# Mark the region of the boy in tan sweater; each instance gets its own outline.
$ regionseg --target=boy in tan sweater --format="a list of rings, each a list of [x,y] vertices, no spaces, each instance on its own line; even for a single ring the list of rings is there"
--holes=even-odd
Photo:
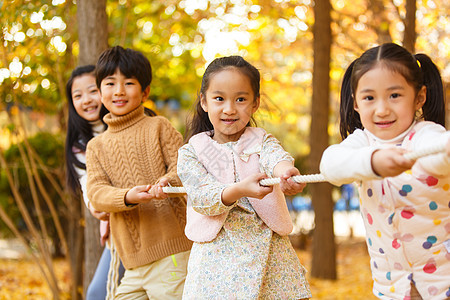
[[[96,65],[96,82],[101,92],[103,105],[111,112],[103,118],[109,128],[102,134],[92,139],[87,146],[86,163],[88,176],[87,191],[92,204],[98,211],[110,212],[111,231],[114,244],[126,270],[114,299],[180,299],[182,294],[191,244],[184,234],[186,201],[180,197],[168,197],[161,189],[169,183],[173,185],[181,185],[176,173],[177,151],[182,144],[182,136],[173,127],[166,118],[159,116],[149,117],[145,115],[142,103],[149,95],[152,76],[150,62],[141,52],[116,46],[102,53]]]

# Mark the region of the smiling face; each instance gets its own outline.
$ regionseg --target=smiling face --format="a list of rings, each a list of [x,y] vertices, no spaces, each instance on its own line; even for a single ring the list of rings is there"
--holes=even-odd
[[[99,119],[99,115],[101,107],[101,97],[98,89],[96,83],[94,75],[90,73],[86,73],[74,79],[71,90],[71,94],[74,107],[79,116],[86,120],[91,122]]]
[[[208,88],[205,94],[201,94],[201,105],[204,111],[208,113],[208,116],[214,128],[214,134],[213,139],[220,143],[224,143],[238,140],[244,131],[252,116],[259,106],[259,97],[255,98],[255,94],[252,88],[249,78],[237,69],[233,67],[229,67],[212,75]]]
[[[390,70],[381,64],[379,64],[367,72],[360,78],[354,97],[354,105],[355,109],[360,115],[362,125],[373,134],[381,139],[388,140],[396,137],[408,129],[411,125],[414,119],[416,110],[419,110],[425,102],[426,98],[426,88],[424,87],[416,94],[414,89],[405,79],[401,74]]]
[[[101,82],[100,88],[101,90],[101,98],[104,105],[110,112],[113,117],[125,115],[140,106],[142,102],[146,100],[150,91],[149,85],[143,92],[139,82],[135,77],[127,78],[117,69],[115,73],[104,78]]]

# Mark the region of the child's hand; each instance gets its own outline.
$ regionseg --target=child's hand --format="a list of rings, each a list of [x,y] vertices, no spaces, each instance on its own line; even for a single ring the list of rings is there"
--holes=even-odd
[[[100,222],[100,242],[102,246],[105,246],[105,244],[109,237],[110,231],[109,221],[104,221],[106,222]]]
[[[267,178],[267,175],[263,173],[258,173],[249,176],[240,182],[238,183],[243,192],[243,196],[261,199],[271,192],[272,192],[273,188],[272,186],[262,186],[259,182],[263,179]]]
[[[148,193],[152,195],[154,199],[164,199],[168,198],[168,195],[167,194],[163,192],[162,187],[167,186],[169,182],[169,179],[164,177],[162,178],[161,178],[157,184],[153,185]]]
[[[294,167],[290,167],[292,168],[287,169],[284,174],[280,177],[281,180],[280,185],[282,192],[287,195],[294,195],[299,193],[303,190],[306,185],[306,183],[298,183],[296,182],[292,179],[290,177],[298,175],[300,175],[300,173],[298,169]]]
[[[408,159],[403,156],[405,150],[401,148],[391,148],[387,149],[383,149],[377,150],[372,154],[372,158],[371,162],[373,171],[378,175],[382,177],[391,177],[396,176],[410,169],[414,165],[415,161]]]
[[[88,204],[88,208],[92,216],[99,220],[106,221],[110,220],[109,219],[109,213],[105,212],[102,212],[95,209],[89,202]]]
[[[154,198],[154,195],[148,192],[150,191],[151,185],[143,185],[139,186],[136,186],[132,188],[126,193],[125,198],[125,204],[128,205],[132,205],[136,204],[149,202],[150,200]]]
[[[273,190],[273,186],[260,186],[259,181],[267,177],[267,175],[263,173],[258,173],[249,176],[243,180],[229,186],[223,190],[222,195],[222,200],[223,204],[230,206],[238,200],[243,197],[251,197],[261,199]]]

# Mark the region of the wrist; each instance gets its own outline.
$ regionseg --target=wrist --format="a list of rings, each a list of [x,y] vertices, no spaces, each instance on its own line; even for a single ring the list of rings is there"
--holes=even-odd
[[[222,203],[228,206],[232,205],[239,199],[245,196],[244,190],[242,184],[242,182],[237,182],[225,188],[222,193]]]
[[[124,199],[124,203],[126,207],[132,207],[136,205],[137,205],[137,203],[133,203],[128,200],[127,199],[128,191],[125,195]]]
[[[371,165],[372,171],[376,176],[380,176],[380,175],[376,167],[375,159],[376,159],[375,157],[377,153],[380,150],[376,150],[372,153],[371,160]]]

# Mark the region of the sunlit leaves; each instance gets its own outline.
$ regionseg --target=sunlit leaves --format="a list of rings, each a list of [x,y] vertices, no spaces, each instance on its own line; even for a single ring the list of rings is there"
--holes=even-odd
[[[67,41],[71,36],[66,24],[69,18],[65,20],[64,5],[51,4],[46,1],[11,1],[1,7],[0,16],[2,20],[2,42],[0,54],[0,70],[8,69],[9,73],[1,71],[0,76],[2,88],[0,94],[0,103],[4,105],[12,101],[37,110],[44,110],[48,112],[58,112],[62,98],[60,89],[58,87],[58,76],[65,77],[65,74],[58,74],[56,70],[57,64],[70,66],[71,56],[65,56],[68,47]],[[41,72],[46,69],[51,71]]]
[[[177,1],[109,0],[107,3],[109,46],[120,45],[142,51],[151,61],[154,74],[150,98],[159,102],[177,98],[183,109],[188,109],[196,97],[202,75],[207,64],[217,56],[236,54],[242,55],[261,71],[262,91],[278,105],[277,116],[267,120],[282,128],[287,114],[295,114],[299,120],[308,114],[310,106],[313,58],[312,45],[313,12],[314,4],[311,0],[235,0],[231,1],[217,0],[202,1],[192,0]],[[77,61],[79,47],[77,39],[76,8],[73,1],[37,1],[15,0],[1,8],[3,46],[0,63],[0,85],[10,88],[2,89],[1,102],[17,101],[38,110],[54,113],[61,108],[65,100],[61,88]],[[333,41],[331,63],[331,124],[335,123],[340,80],[347,65],[366,49],[379,42],[378,30],[388,35],[396,42],[401,42],[404,25],[402,19],[405,14],[405,0],[358,0],[349,5],[344,0],[332,0],[332,23]],[[440,0],[431,1],[419,0],[417,4],[417,51],[429,53],[443,72],[444,77],[449,78],[450,37],[447,14],[450,5]],[[307,136],[310,125],[302,121],[300,126],[286,125],[293,136]],[[376,14],[370,3],[377,3],[383,7],[383,14]],[[298,139],[293,149],[307,149],[301,145],[307,141]],[[264,106],[259,113],[263,116],[274,114],[264,111]],[[302,150],[293,155],[305,155]]]

